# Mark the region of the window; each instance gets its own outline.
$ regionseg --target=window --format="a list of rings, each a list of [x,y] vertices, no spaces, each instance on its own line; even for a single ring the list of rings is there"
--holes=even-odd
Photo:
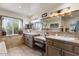
[[[35,22],[37,23],[33,23],[33,29],[40,30],[42,29],[42,25],[41,22]]]
[[[42,24],[40,19],[36,19],[38,20],[34,20],[30,23],[32,23],[32,29],[39,30],[43,29],[42,28]]]
[[[58,28],[59,26],[59,24],[57,23],[53,23],[55,24],[50,24],[50,28]]]
[[[18,34],[18,33],[22,28],[22,21],[18,19],[11,18],[7,17],[3,17],[2,23],[2,27],[5,31],[7,36],[8,35],[13,35]]]

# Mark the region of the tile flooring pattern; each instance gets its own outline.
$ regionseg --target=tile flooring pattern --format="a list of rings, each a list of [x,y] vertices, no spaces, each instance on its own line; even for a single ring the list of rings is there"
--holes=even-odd
[[[30,48],[25,45],[22,45],[20,46],[8,49],[7,52],[9,53],[5,54],[0,54],[0,56],[41,56],[41,52],[34,50]]]

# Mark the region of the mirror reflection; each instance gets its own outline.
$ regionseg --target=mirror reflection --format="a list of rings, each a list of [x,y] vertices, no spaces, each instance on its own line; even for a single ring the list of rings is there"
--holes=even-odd
[[[79,10],[75,10],[77,11],[73,11],[72,10],[71,15],[61,16],[52,17],[46,18],[38,19],[31,21],[30,25],[32,25],[30,27],[32,28],[30,29],[39,30],[45,29],[48,30],[52,30],[54,32],[79,32]]]

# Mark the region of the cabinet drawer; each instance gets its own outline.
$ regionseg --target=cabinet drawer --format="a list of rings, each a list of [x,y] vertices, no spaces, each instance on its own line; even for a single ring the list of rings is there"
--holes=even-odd
[[[30,35],[25,36],[28,38],[32,38],[32,36]]]
[[[55,41],[49,39],[45,42],[47,42],[47,45],[49,45],[53,46],[53,42]]]
[[[54,46],[67,50],[72,51],[73,49],[73,45],[63,42],[58,41],[54,41]]]
[[[79,47],[77,46],[74,47],[74,52],[78,54],[79,54]]]
[[[77,54],[67,51],[63,50],[62,53],[63,56],[79,56]]]

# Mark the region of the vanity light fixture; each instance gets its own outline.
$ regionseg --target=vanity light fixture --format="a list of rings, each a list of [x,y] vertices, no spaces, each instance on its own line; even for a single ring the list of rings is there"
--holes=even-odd
[[[56,12],[54,13],[53,13],[47,17],[56,17],[60,15]]]
[[[71,12],[69,7],[64,9],[60,12],[62,13],[58,13],[62,16],[71,15]]]
[[[56,12],[51,13],[48,17],[52,17],[63,16],[71,16],[71,14],[70,7],[69,7],[59,10]]]

